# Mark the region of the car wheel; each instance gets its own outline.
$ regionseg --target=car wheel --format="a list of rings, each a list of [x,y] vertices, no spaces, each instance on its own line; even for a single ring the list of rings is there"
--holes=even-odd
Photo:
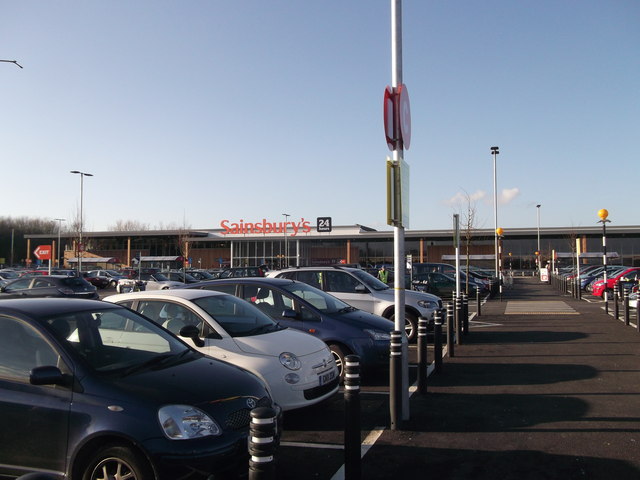
[[[115,288],[117,285],[117,281],[111,281],[109,284],[110,287]]]
[[[82,476],[82,480],[111,480],[115,479],[144,480],[153,478],[153,473],[147,461],[140,455],[126,447],[117,445],[108,445],[96,453],[87,464]]]
[[[408,312],[405,312],[405,333],[407,337],[408,342],[410,343],[416,340],[417,336],[417,327],[418,321],[416,316]],[[395,315],[393,315],[388,319],[394,323]]]
[[[344,379],[345,369],[345,358],[346,356],[342,348],[338,345],[334,344],[330,344],[329,347],[334,359],[336,366],[338,370],[341,381],[345,380]]]

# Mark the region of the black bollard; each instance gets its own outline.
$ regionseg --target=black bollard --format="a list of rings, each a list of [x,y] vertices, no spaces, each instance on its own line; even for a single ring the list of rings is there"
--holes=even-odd
[[[249,464],[249,480],[275,480],[275,461],[277,420],[275,410],[269,407],[258,407],[250,411],[251,418],[249,440],[248,444],[250,457]]]
[[[440,372],[442,368],[443,359],[442,346],[442,314],[439,310],[434,313],[434,374]]]
[[[463,319],[462,306],[462,299],[460,295],[455,296],[455,334],[456,344],[460,346],[463,342],[462,335],[462,323]]]
[[[344,397],[345,403],[345,434],[344,438],[345,460],[345,480],[357,480],[361,479],[361,420],[360,392],[360,358],[356,355],[346,355],[345,362]]]
[[[454,345],[454,308],[453,303],[447,301],[446,308],[446,328],[447,354],[450,358],[455,356]]]
[[[480,317],[481,315],[481,296],[480,289],[477,289],[476,292],[477,311],[477,316]]]
[[[418,326],[417,350],[418,364],[418,392],[421,394],[427,394],[427,345],[428,341],[427,336],[427,332],[428,320],[423,317],[419,317]]]
[[[613,292],[614,312],[614,317],[617,321],[619,318],[619,307],[618,303],[619,299],[619,289],[618,284],[615,284],[614,287]]]
[[[463,313],[462,318],[463,322],[462,327],[462,333],[466,336],[469,332],[469,301],[467,293],[462,293],[462,311]]]
[[[396,430],[401,428],[402,412],[402,338],[402,332],[395,330],[391,332],[390,351],[390,402],[391,430]]]
[[[624,317],[625,325],[630,325],[630,318],[629,297],[629,291],[627,288],[623,288],[623,299]]]

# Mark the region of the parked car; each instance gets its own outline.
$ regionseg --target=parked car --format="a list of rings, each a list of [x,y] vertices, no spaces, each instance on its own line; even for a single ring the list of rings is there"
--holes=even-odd
[[[0,299],[31,297],[63,297],[72,298],[95,299],[99,298],[96,287],[92,285],[83,278],[63,275],[38,275],[34,276],[24,276],[12,281],[0,289]]]
[[[177,271],[164,271],[163,274],[165,276],[170,280],[182,283],[196,283],[200,281],[190,274]]]
[[[187,270],[186,273],[190,275],[199,281],[207,280],[211,280],[217,278],[219,274],[219,273],[215,275],[211,273],[206,270]]]
[[[103,289],[110,285],[109,279],[105,277],[99,276],[94,275],[89,272],[85,272],[82,277],[88,282],[95,286],[97,288]]]
[[[393,329],[393,324],[386,319],[350,306],[337,298],[307,284],[287,279],[249,277],[212,280],[184,286],[183,289],[199,289],[220,291],[236,296],[252,303],[281,325],[309,333],[324,341],[329,346],[341,375],[343,378],[345,357],[351,353],[359,356],[363,374],[378,374],[380,370],[388,368],[390,333]]]
[[[321,289],[357,308],[383,317],[393,321],[395,316],[395,292],[390,287],[362,269],[339,267],[300,267],[278,271],[269,272],[268,276],[279,278],[286,278],[300,281]],[[418,318],[422,316],[430,321],[430,328],[433,328],[433,316],[435,312],[442,309],[442,300],[437,296],[423,292],[407,290],[405,294],[405,325],[407,338],[411,341],[417,339],[417,330]]]
[[[115,295],[107,297],[103,300],[126,306],[135,310],[178,335],[189,338],[188,343],[204,354],[227,361],[251,371],[268,384],[273,400],[284,410],[306,407],[323,401],[337,393],[339,385],[339,375],[331,353],[325,343],[309,334],[281,326],[253,305],[234,296],[219,292],[204,290],[173,289],[166,290]]]
[[[595,296],[603,297],[605,290],[611,295],[614,287],[617,283],[621,286],[628,285],[637,284],[640,278],[640,267],[629,267],[619,272],[607,277],[606,287],[605,285],[604,278],[595,283],[594,282],[592,293]]]
[[[0,438],[0,478],[12,478],[31,472],[85,480],[123,479],[138,480],[174,480],[178,478],[193,478],[194,472],[212,478],[227,472],[247,472],[247,441],[251,410],[257,406],[277,407],[273,402],[264,383],[251,373],[239,367],[205,356],[138,313],[110,303],[92,300],[44,299],[22,299],[0,302],[0,411],[3,420]]]
[[[455,297],[457,285],[454,277],[443,273],[435,272],[428,272],[414,276],[414,289],[434,294],[442,298],[451,298]],[[475,282],[469,279],[469,295],[476,296],[478,288],[482,292],[486,291],[486,287]],[[465,288],[465,283],[466,279],[461,278],[460,287],[462,293]]]
[[[98,277],[103,278],[107,280],[108,286],[115,288],[119,280],[127,277],[115,270],[107,269],[99,269],[97,270],[91,270],[87,272],[87,276]]]
[[[160,290],[178,287],[183,285],[183,283],[170,280],[162,273],[143,273],[136,276],[132,279],[121,279],[116,287],[117,293],[122,293],[124,285],[128,286],[132,283],[131,280],[135,280],[138,287],[142,290]]]
[[[256,266],[254,267],[236,267],[223,269],[220,273],[219,278],[242,277],[264,277],[268,269],[264,266]]]
[[[0,279],[7,280],[5,281],[10,281],[16,279],[20,277],[19,273],[13,270],[3,269],[5,270],[0,270]]]

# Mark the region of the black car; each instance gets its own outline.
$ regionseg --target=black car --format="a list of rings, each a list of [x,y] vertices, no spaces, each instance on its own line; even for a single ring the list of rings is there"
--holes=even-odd
[[[176,271],[165,271],[161,273],[163,273],[169,280],[176,281],[184,283],[196,283],[200,281],[193,276],[189,273],[185,273]]]
[[[30,472],[48,473],[60,478],[91,480],[115,479],[146,480],[165,480],[207,478],[230,472],[246,472],[248,467],[247,437],[251,410],[257,406],[275,407],[264,383],[246,370],[203,355],[138,313],[114,304],[91,300],[45,299],[19,299],[0,302],[0,465],[0,478],[12,478]]]
[[[25,276],[17,279],[0,288],[0,299],[34,297],[63,297],[72,298],[95,299],[99,298],[96,287],[88,282],[83,278],[64,275],[38,275],[34,276]]]
[[[344,375],[344,360],[347,355],[354,354],[360,356],[360,363],[364,373],[371,374],[387,368],[389,364],[390,333],[394,327],[392,323],[381,317],[355,308],[333,296],[305,283],[287,279],[256,277],[211,280],[181,287],[214,290],[234,295],[252,303],[283,326],[298,329],[311,334],[322,340],[329,346],[341,375]]]

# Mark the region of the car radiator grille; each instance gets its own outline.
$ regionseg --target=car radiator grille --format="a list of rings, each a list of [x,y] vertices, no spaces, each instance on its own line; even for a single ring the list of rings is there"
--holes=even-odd
[[[227,428],[234,430],[246,428],[249,426],[251,419],[250,413],[252,409],[248,408],[243,408],[230,413],[228,416],[225,424]],[[256,407],[271,407],[272,405],[270,399],[267,397],[263,397],[257,402]]]

